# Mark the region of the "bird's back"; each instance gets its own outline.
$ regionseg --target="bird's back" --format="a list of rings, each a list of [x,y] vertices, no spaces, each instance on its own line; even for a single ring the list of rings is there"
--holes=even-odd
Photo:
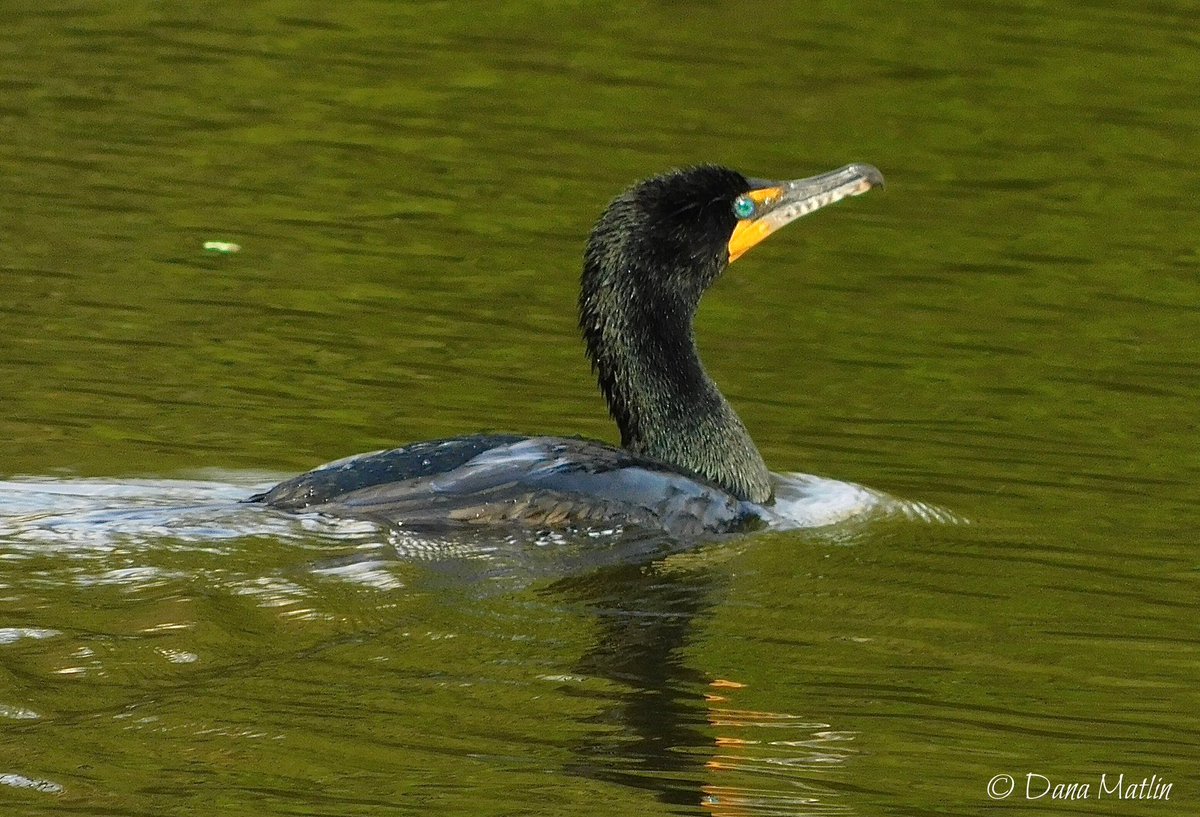
[[[420,443],[340,460],[310,471],[251,498],[277,508],[375,520],[414,529],[506,525],[541,529],[639,527],[662,530],[680,537],[741,530],[757,524],[755,506],[742,502],[716,486],[676,471],[669,466],[596,441],[573,438],[484,435]]]

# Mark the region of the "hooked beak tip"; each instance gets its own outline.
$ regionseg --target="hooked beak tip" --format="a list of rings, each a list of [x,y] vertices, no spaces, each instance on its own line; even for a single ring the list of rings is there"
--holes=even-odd
[[[851,164],[848,170],[860,176],[865,183],[870,187],[885,187],[885,180],[883,174],[873,165],[862,163]]]

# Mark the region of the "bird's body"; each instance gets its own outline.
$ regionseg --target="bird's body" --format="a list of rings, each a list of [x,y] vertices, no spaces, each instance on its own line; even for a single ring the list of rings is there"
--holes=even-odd
[[[630,526],[688,536],[754,527],[759,522],[754,504],[740,501],[721,488],[681,473],[672,467],[597,441],[574,438],[483,435],[417,443],[401,448],[360,455],[331,463],[276,486],[261,498],[275,507],[357,517],[422,530],[467,527],[519,525],[548,529]]]
[[[772,499],[773,478],[741,420],[704,369],[695,346],[692,321],[702,295],[730,263],[779,227],[820,207],[882,183],[880,172],[867,165],[850,165],[832,173],[793,182],[752,181],[731,170],[708,166],[670,172],[635,185],[611,202],[588,239],[581,282],[580,323],[589,356],[612,415],[621,431],[621,448],[578,438],[490,435],[426,442],[341,460],[282,483],[252,499],[279,508],[372,519],[408,528],[513,525],[546,529],[638,526],[684,536],[741,530],[760,524]]]

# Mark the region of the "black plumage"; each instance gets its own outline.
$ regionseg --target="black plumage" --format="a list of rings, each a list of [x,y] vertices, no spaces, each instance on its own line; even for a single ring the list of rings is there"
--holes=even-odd
[[[588,355],[621,437],[621,447],[575,438],[486,435],[411,444],[402,448],[349,458],[310,471],[251,498],[277,508],[365,518],[417,529],[481,525],[515,525],[540,528],[639,526],[686,536],[753,527],[772,498],[772,477],[743,423],[704,369],[695,346],[693,320],[702,295],[736,258],[784,224],[823,206],[882,183],[880,172],[867,165],[850,165],[828,174],[791,182],[754,181],[723,167],[704,166],[672,171],[634,185],[612,201],[592,231],[585,251],[579,303],[580,323]]]

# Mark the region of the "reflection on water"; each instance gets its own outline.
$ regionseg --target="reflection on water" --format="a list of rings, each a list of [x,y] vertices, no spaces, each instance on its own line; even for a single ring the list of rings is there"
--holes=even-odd
[[[546,589],[595,620],[596,633],[593,645],[580,659],[573,670],[586,677],[598,677],[612,681],[612,690],[598,697],[599,710],[586,719],[590,727],[574,750],[578,758],[568,767],[573,773],[653,791],[664,802],[679,805],[696,805],[705,760],[694,751],[704,744],[703,676],[688,666],[682,651],[691,635],[695,619],[715,603],[713,579],[705,570],[677,574],[630,565],[555,583]]]
[[[700,806],[713,815],[822,814],[853,813],[836,790],[820,784],[821,768],[839,764],[851,750],[843,744],[854,736],[831,730],[828,724],[808,722],[799,715],[734,709],[739,681],[707,678],[688,663],[685,651],[694,631],[720,602],[721,578],[699,563],[678,570],[630,565],[552,583],[545,590],[596,619],[596,641],[575,666],[576,674],[612,680],[614,689],[596,697],[601,709],[586,719],[591,728],[574,748],[577,758],[567,766],[570,772],[653,792],[663,803],[683,807]]]
[[[855,732],[837,731],[827,723],[810,721],[799,715],[727,708],[742,684],[717,679],[712,685],[721,693],[707,696],[712,705],[710,720],[717,733],[715,754],[708,764],[714,782],[705,784],[702,804],[714,815],[761,815],[784,814],[807,815],[856,814],[860,811],[844,799],[844,792],[822,780],[824,770],[836,769],[853,756]]]

